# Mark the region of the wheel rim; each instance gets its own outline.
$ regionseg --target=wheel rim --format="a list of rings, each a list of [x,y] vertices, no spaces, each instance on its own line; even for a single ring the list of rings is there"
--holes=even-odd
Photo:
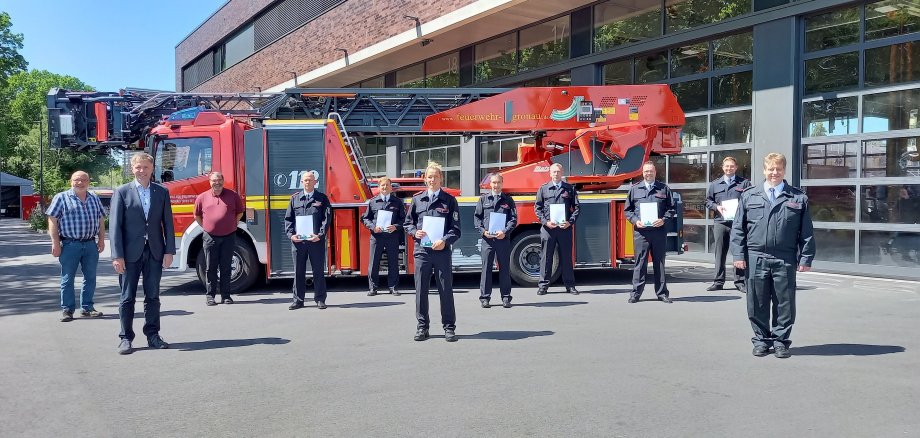
[[[235,282],[241,277],[242,273],[242,259],[238,252],[234,252],[231,258],[231,283]]]
[[[539,276],[540,269],[541,247],[539,244],[529,244],[521,250],[518,259],[518,264],[522,269],[526,273],[530,276],[535,278]]]

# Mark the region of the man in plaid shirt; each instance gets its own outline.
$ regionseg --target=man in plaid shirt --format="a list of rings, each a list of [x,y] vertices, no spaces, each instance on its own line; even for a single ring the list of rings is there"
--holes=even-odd
[[[99,255],[104,249],[105,230],[104,223],[105,211],[99,198],[87,190],[90,182],[89,175],[82,171],[76,171],[71,177],[70,181],[72,189],[56,194],[46,212],[49,222],[49,234],[52,240],[52,255],[59,258],[61,266],[61,294],[62,322],[72,321],[75,308],[74,283],[78,265],[82,268],[83,279],[81,294],[81,315],[85,317],[99,317],[103,314],[95,310],[93,300],[96,284],[96,273]]]

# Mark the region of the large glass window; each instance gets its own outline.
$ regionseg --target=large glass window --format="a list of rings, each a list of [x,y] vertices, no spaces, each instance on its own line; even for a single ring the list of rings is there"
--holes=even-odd
[[[715,69],[745,65],[753,64],[753,35],[750,31],[742,34],[732,35],[712,41],[713,49],[713,68]]]
[[[373,177],[385,176],[387,171],[386,168],[386,159],[387,137],[357,137],[358,144],[361,148],[366,160],[368,167],[366,170],[369,175]]]
[[[806,18],[805,23],[805,51],[810,52],[848,45],[859,41],[859,24],[860,14],[859,7],[849,7]]]
[[[155,160],[154,179],[160,182],[169,182],[209,174],[212,168],[212,139],[208,137],[200,138],[172,138],[158,141]]]
[[[920,89],[905,90],[885,93],[871,94],[863,96],[863,132],[877,132],[906,129],[914,129],[918,127],[918,116],[920,116]]]
[[[612,85],[633,84],[633,68],[632,59],[619,61],[610,63],[603,65],[603,85]]]
[[[454,88],[459,87],[459,52],[455,52],[425,62],[426,76],[426,86],[430,88]]]
[[[858,87],[859,55],[858,51],[840,54],[812,59],[805,61],[805,94],[812,94],[830,91],[839,91]]]
[[[707,209],[705,205],[706,189],[681,189],[677,190],[680,194],[682,199],[685,219],[701,219],[705,220],[707,216]]]
[[[708,124],[709,126],[708,115],[687,117],[681,132],[682,145],[685,147],[704,147],[709,145]]]
[[[722,162],[726,157],[734,157],[737,167],[736,173],[751,180],[759,179],[761,175],[753,175],[751,165],[751,149],[737,149],[735,150],[730,150],[716,151],[711,153],[711,162],[709,180],[713,180],[723,175],[721,168]]]
[[[517,33],[511,33],[476,45],[474,49],[475,57],[474,76],[475,82],[482,82],[510,75],[516,73],[516,67]]]
[[[674,155],[669,158],[668,179],[668,183],[703,183],[708,182],[707,175],[708,154],[704,153],[686,154]]]
[[[425,88],[425,66],[423,62],[409,67],[396,71],[396,86],[399,88]]]
[[[870,40],[912,33],[920,31],[920,4],[915,0],[885,0],[866,4],[866,24],[865,31],[866,40]]]
[[[870,49],[865,50],[865,86],[869,87],[916,81],[920,80],[920,40]]]
[[[809,207],[813,221],[824,222],[854,222],[856,219],[856,186],[809,186],[804,189],[808,197]]]
[[[670,58],[671,76],[672,78],[699,73],[703,73],[709,70],[709,42],[704,42],[676,48],[670,50]]]
[[[752,114],[751,110],[744,110],[739,111],[711,114],[711,137],[713,145],[741,143],[747,143],[751,141]]]
[[[668,53],[665,51],[649,54],[635,58],[635,74],[636,83],[642,84],[660,82],[666,80],[668,76]]]
[[[385,88],[385,81],[384,76],[380,76],[375,78],[369,79],[360,83],[360,88]]]
[[[453,136],[433,136],[429,137],[418,136],[403,138],[401,157],[401,174],[405,176],[422,175],[430,160],[441,165],[444,171],[444,185],[453,188],[459,188],[460,180],[460,148],[461,138]]]
[[[819,242],[820,248],[816,253],[815,260],[820,261],[851,263],[855,263],[855,231],[851,230],[835,229],[814,229],[814,239]]]
[[[520,41],[519,70],[524,71],[558,62],[569,58],[570,20],[568,15],[542,23],[520,30],[519,35]]]
[[[805,165],[802,171],[802,177],[808,179],[848,178],[857,177],[857,142],[842,142],[837,143],[808,144],[804,146],[804,157]]]
[[[221,70],[228,68],[241,61],[253,53],[255,47],[253,26],[249,25],[225,42],[224,49],[224,61]]]
[[[667,0],[666,4],[667,32],[670,33],[724,20],[751,12],[752,0]]]
[[[859,262],[865,264],[899,267],[920,268],[920,233],[910,232],[884,231],[860,231]]]
[[[721,107],[743,105],[749,105],[752,103],[753,85],[753,71],[746,71],[727,75],[717,76],[712,78],[712,107]]]
[[[706,109],[709,105],[708,100],[709,96],[708,91],[709,83],[709,79],[701,79],[697,80],[677,83],[669,85],[675,95],[682,110],[688,112]]]
[[[803,137],[819,137],[824,136],[854,134],[858,129],[858,98],[854,96],[841,98],[809,101],[803,103]]]
[[[615,0],[598,4],[594,8],[594,45],[595,51],[601,51],[621,45],[635,42],[652,37],[659,36],[661,32],[661,0]]]
[[[918,153],[918,137],[871,140],[862,142],[862,177],[920,177],[920,153]]]
[[[868,223],[915,224],[920,223],[920,184],[882,184],[878,185],[864,185],[861,192],[863,208],[862,215],[862,221]]]
[[[534,141],[532,137],[512,137],[514,138],[494,139],[484,141],[480,143],[481,150],[480,161],[481,175],[485,176],[489,173],[518,164],[518,147],[523,144],[533,144]]]

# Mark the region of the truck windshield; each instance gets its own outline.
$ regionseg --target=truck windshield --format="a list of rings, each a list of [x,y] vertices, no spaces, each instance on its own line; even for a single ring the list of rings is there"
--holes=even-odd
[[[173,138],[158,140],[156,144],[156,150],[154,178],[161,182],[169,182],[193,177],[210,173],[212,168],[212,139],[208,137],[200,138]]]

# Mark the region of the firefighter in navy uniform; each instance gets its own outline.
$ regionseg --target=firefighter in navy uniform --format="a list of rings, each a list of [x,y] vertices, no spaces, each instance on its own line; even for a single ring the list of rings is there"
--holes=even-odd
[[[579,215],[580,209],[577,193],[574,186],[562,181],[563,171],[562,164],[554,163],[550,168],[551,181],[541,186],[536,195],[536,200],[534,205],[535,213],[542,226],[540,233],[542,246],[540,272],[537,295],[545,295],[548,291],[550,280],[552,276],[552,264],[555,248],[559,249],[559,261],[562,272],[562,279],[567,292],[575,295],[579,293],[575,286],[573,259],[572,249],[573,245],[573,228]],[[552,204],[563,204],[566,217],[560,224],[551,219]]]
[[[419,342],[429,338],[429,292],[432,270],[438,275],[441,315],[446,341],[453,342],[457,340],[455,332],[456,322],[452,283],[452,244],[458,240],[461,234],[461,226],[457,199],[441,189],[443,174],[440,166],[435,163],[429,163],[425,173],[425,182],[428,189],[414,196],[405,220],[404,226],[407,232],[414,240],[414,276],[416,288],[416,307],[417,329],[414,339]],[[437,217],[444,218],[443,239],[431,241],[423,229],[424,217]]]
[[[474,215],[474,223],[475,227],[482,237],[482,267],[480,289],[480,300],[482,308],[489,308],[492,288],[493,264],[497,260],[499,269],[499,279],[502,304],[504,308],[510,308],[512,299],[511,292],[510,259],[511,253],[510,235],[517,223],[516,205],[510,195],[502,193],[503,177],[499,174],[491,174],[490,179],[490,192],[481,196],[477,203]],[[493,212],[505,214],[505,219],[501,229],[493,234],[489,232],[490,216]]]
[[[647,261],[650,252],[652,258],[654,273],[655,292],[659,300],[666,303],[671,303],[665,277],[666,230],[665,225],[667,220],[672,220],[675,216],[671,190],[668,186],[655,180],[657,174],[654,162],[646,161],[642,168],[643,180],[631,187],[628,194],[625,210],[625,216],[634,226],[634,241],[635,263],[633,271],[632,290],[628,303],[637,303],[642,294],[646,283]],[[653,203],[657,205],[657,219],[650,224],[643,223],[641,219],[641,203]]]
[[[791,355],[789,351],[791,330],[796,316],[795,290],[796,286],[795,273],[809,271],[816,252],[816,247],[807,196],[799,189],[791,186],[784,180],[786,160],[782,154],[770,153],[764,159],[765,182],[749,188],[742,193],[737,214],[733,222],[731,245],[735,268],[748,269],[747,294],[747,309],[754,335],[752,339],[754,357],[766,356],[772,346],[777,358],[787,358]]]
[[[399,247],[403,224],[406,214],[402,200],[393,194],[391,180],[387,177],[378,178],[379,195],[369,200],[367,210],[362,219],[363,223],[371,232],[369,254],[371,255],[368,268],[369,276],[369,289],[368,296],[376,296],[378,291],[380,262],[385,252],[387,256],[388,270],[388,288],[390,293],[395,296],[400,296],[397,286],[399,279]],[[388,211],[392,214],[389,225],[382,227],[377,226],[377,217],[379,211]]]
[[[739,199],[743,191],[751,186],[750,180],[736,174],[737,168],[737,161],[732,157],[725,157],[722,161],[723,176],[711,182],[707,190],[706,207],[714,213],[713,233],[714,237],[715,275],[712,285],[706,291],[723,290],[726,274],[725,263],[730,244],[730,237],[734,212],[726,212],[722,205],[723,201]],[[745,280],[745,269],[734,268],[734,287],[743,293],[746,293]]]
[[[318,309],[326,309],[325,257],[326,237],[330,225],[331,215],[331,205],[327,196],[314,188],[317,183],[316,171],[303,171],[301,178],[303,190],[292,195],[291,199],[284,218],[286,234],[292,240],[292,250],[295,266],[295,275],[293,291],[293,302],[289,307],[289,311],[304,307],[306,283],[306,265],[308,258],[311,265],[314,285],[314,299]],[[312,215],[314,235],[308,236],[297,234],[296,223],[296,217]]]

